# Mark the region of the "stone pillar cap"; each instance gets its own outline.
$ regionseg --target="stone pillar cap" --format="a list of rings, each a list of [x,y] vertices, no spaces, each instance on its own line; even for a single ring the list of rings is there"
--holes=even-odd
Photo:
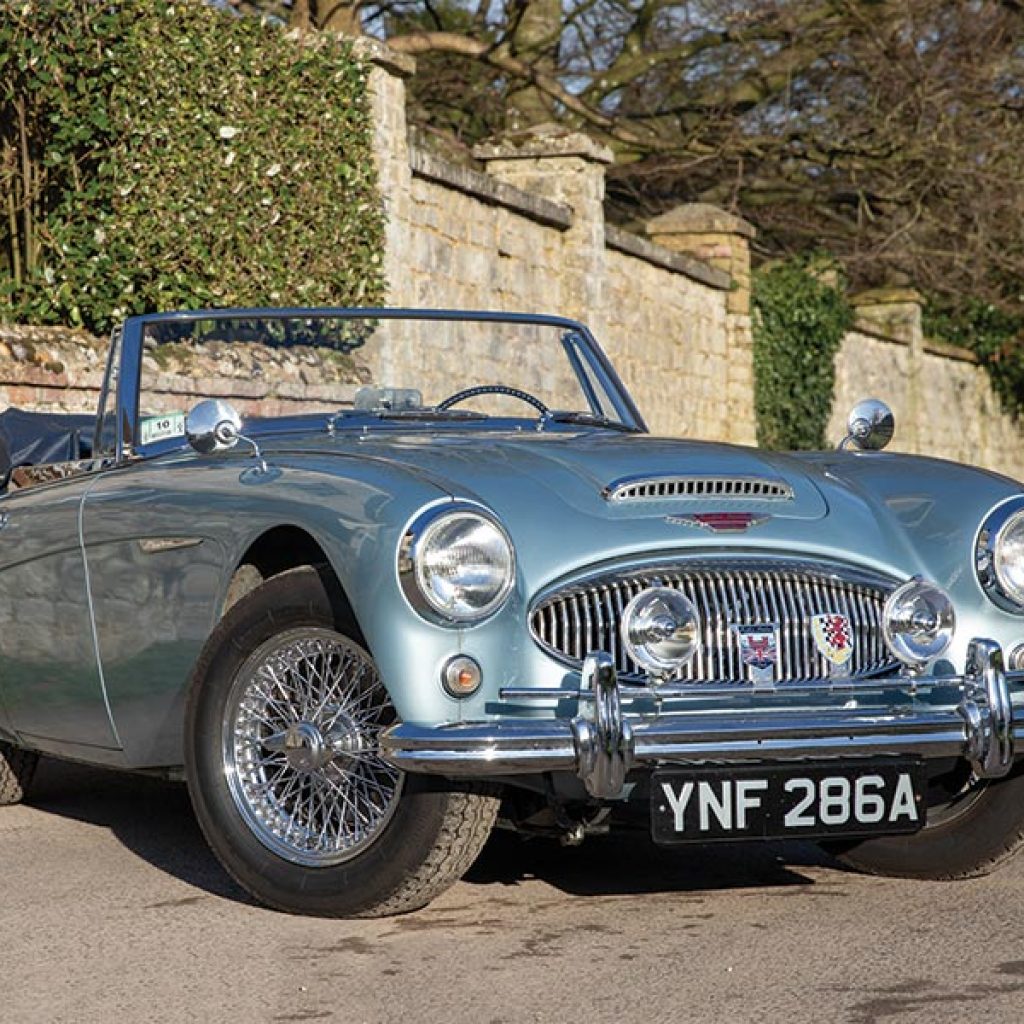
[[[615,160],[612,151],[586,134],[572,131],[558,124],[543,124],[523,131],[511,132],[475,145],[472,156],[483,161],[501,160],[581,157],[595,163],[610,164]]]
[[[416,59],[410,55],[396,51],[380,40],[369,36],[361,36],[354,38],[342,36],[342,38],[351,41],[353,53],[357,58],[373,64],[401,79],[412,77],[416,70]]]
[[[921,293],[911,287],[901,286],[890,286],[874,288],[860,292],[850,297],[849,301],[854,307],[863,306],[909,304],[923,305],[923,298]]]
[[[690,203],[680,205],[648,221],[645,227],[646,233],[651,236],[674,234],[704,234],[713,233],[734,234],[754,239],[756,232],[754,226],[742,218],[711,204],[705,203]]]

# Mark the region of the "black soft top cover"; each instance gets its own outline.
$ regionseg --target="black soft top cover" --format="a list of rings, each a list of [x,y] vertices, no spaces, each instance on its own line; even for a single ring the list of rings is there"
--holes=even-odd
[[[95,417],[88,415],[36,413],[10,408],[0,414],[0,480],[4,480],[12,468],[28,465],[37,465],[75,460],[90,457]]]

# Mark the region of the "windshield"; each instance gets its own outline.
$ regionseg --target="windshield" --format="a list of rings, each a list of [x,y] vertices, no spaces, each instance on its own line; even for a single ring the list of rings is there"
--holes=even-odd
[[[571,324],[523,320],[442,318],[430,314],[394,316],[382,311],[373,315],[203,315],[187,318],[142,318],[139,440],[143,445],[184,435],[184,414],[201,398],[225,398],[250,422],[322,412],[335,417],[335,426],[399,420],[462,423],[482,421],[528,421],[541,427],[572,423],[627,429],[635,427],[629,402],[585,331]]]

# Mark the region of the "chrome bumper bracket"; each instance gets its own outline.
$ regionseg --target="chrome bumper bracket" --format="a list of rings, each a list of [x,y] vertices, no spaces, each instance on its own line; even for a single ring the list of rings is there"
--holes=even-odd
[[[971,642],[968,650],[965,675],[965,697],[959,709],[967,724],[967,744],[965,753],[977,775],[983,778],[997,778],[1005,776],[1012,769],[1014,754],[1013,710],[1000,646],[991,640],[977,639]]]
[[[582,714],[573,719],[571,725],[578,761],[577,774],[583,781],[588,792],[596,798],[608,798],[620,794],[634,757],[634,741],[631,725],[622,715],[619,691],[614,663],[609,655],[599,652],[588,655],[583,664],[581,691],[591,697],[587,714]]]

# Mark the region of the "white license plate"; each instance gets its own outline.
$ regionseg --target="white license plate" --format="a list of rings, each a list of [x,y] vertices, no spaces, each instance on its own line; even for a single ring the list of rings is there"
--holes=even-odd
[[[879,834],[904,834],[918,831],[925,824],[926,808],[924,798],[926,778],[922,760],[892,760],[819,762],[795,764],[661,770],[652,775],[651,798],[652,836],[656,842],[667,843],[754,838],[865,836]]]

